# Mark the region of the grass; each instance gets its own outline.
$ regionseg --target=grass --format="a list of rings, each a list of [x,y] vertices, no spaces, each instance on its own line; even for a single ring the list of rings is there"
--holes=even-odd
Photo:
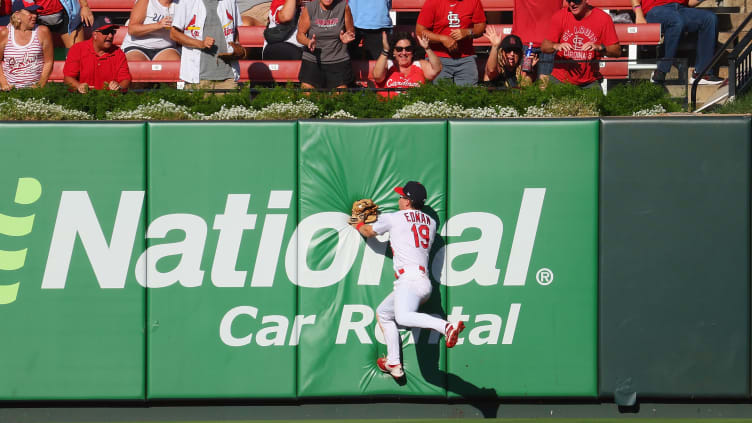
[[[752,113],[752,94],[748,93],[740,97],[737,97],[734,101],[728,102],[722,106],[712,107],[706,113],[734,114],[748,114]]]
[[[708,423],[709,421],[725,423],[751,423],[752,419],[728,419],[713,417],[706,418],[694,418],[690,419],[682,418],[512,418],[482,419],[483,422],[516,423],[535,423],[539,422],[552,423]],[[398,419],[339,419],[317,420],[242,420],[207,421],[195,422],[191,421],[179,422],[174,421],[166,422],[147,422],[150,423],[328,423],[332,422],[341,423],[384,423],[398,421],[402,423],[466,423],[480,419],[459,418],[439,419]],[[146,423],[144,422],[133,422],[137,423]]]

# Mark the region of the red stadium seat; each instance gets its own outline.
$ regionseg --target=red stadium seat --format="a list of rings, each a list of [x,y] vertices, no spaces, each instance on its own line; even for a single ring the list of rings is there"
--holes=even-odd
[[[90,7],[93,12],[130,12],[135,2],[134,0],[89,0],[88,3]]]
[[[264,43],[263,30],[264,32],[265,27],[261,26],[239,26],[238,29],[238,42],[245,47],[263,47]]]
[[[645,24],[615,24],[617,35],[621,44],[630,45],[658,45],[661,41],[661,31],[660,24],[654,23],[649,23]]]
[[[425,0],[392,0],[392,10],[399,12],[411,12],[420,11]],[[513,9],[514,0],[481,0],[483,6],[485,11],[512,11]]]
[[[632,5],[630,0],[589,0],[589,4],[604,9],[614,9],[618,10],[623,9],[627,9],[631,10]]]
[[[301,61],[267,61],[241,60],[239,64],[241,81],[266,82],[297,82]],[[145,62],[129,62],[129,66],[134,82],[179,82],[179,75],[180,61],[175,61]],[[628,62],[619,62],[607,60],[601,63],[601,73],[608,79],[626,79],[628,74]],[[355,81],[364,81],[373,78],[373,69],[376,61],[353,61],[352,64]],[[64,61],[55,61],[49,81],[62,82]],[[479,75],[482,75],[486,60],[478,60]]]
[[[605,79],[628,79],[629,75],[629,63],[625,61],[614,61],[617,60],[622,60],[625,58],[611,59],[607,58],[599,63],[600,67],[600,72]]]

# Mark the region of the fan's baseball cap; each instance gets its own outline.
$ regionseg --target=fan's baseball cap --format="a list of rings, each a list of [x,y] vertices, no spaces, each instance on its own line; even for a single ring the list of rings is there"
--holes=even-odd
[[[427,194],[425,187],[420,183],[416,181],[408,181],[404,187],[397,187],[393,190],[400,195],[408,198],[412,201],[419,204],[423,204],[426,200]]]
[[[36,11],[42,7],[38,5],[32,0],[14,0],[12,6],[11,13],[21,10]]]
[[[523,48],[521,39],[517,35],[510,34],[503,39],[500,46],[503,51],[516,51],[520,54],[522,54]]]
[[[30,12],[35,12],[42,7],[38,5],[32,0],[14,0],[12,4],[11,11],[11,15],[15,12],[22,10],[26,10]],[[10,17],[12,16],[9,15],[0,17],[0,26],[7,26],[10,22]]]
[[[119,28],[119,25],[113,23],[110,17],[106,16],[100,16],[95,19],[92,27],[94,31],[103,31],[112,28],[116,29]]]

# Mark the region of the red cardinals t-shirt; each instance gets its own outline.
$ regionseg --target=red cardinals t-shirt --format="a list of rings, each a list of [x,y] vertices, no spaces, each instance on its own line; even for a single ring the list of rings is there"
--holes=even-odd
[[[63,10],[63,6],[60,0],[38,0],[34,3],[41,7],[37,12],[40,15],[48,15],[52,14],[57,13]]]
[[[512,33],[520,37],[526,46],[529,42],[533,42],[535,47],[539,47],[545,37],[551,17],[557,11],[562,8],[562,0],[515,0],[513,14],[514,20],[512,29]]]
[[[576,19],[568,9],[562,9],[556,12],[552,17],[549,30],[545,38],[555,43],[570,43],[574,50],[557,52],[552,76],[561,81],[579,85],[591,83],[602,78],[598,63],[574,62],[576,60],[593,60],[596,56],[596,51],[582,51],[583,45],[588,42],[600,43],[606,46],[618,43],[618,39],[613,22],[610,16],[598,8],[592,8],[590,14],[580,20]]]
[[[660,6],[667,4],[674,3],[678,3],[687,6],[688,4],[688,0],[642,0],[641,5],[643,13],[647,14],[649,10],[655,7]]]
[[[472,28],[474,24],[486,22],[485,14],[481,4],[480,0],[426,0],[418,16],[417,23],[425,27],[430,31],[440,35],[449,35],[453,29]],[[468,37],[458,41],[458,52],[452,55],[448,51],[441,43],[432,43],[433,51],[440,57],[450,57],[457,58],[470,56],[474,54],[472,37]]]
[[[270,14],[276,24],[280,23],[277,18],[277,14],[282,8],[284,6],[285,0],[274,0],[271,2],[270,9]]]
[[[424,83],[425,83],[425,76],[419,61],[415,61],[410,67],[407,76],[399,71],[399,66],[391,61],[389,61],[386,79],[380,83],[376,83],[377,88],[409,88],[416,87]],[[399,94],[399,92],[393,92],[379,91],[379,94],[386,97],[393,97]]]

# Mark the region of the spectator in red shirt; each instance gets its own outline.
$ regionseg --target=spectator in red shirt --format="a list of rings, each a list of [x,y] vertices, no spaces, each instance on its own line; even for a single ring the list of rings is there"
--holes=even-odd
[[[621,51],[613,22],[610,16],[601,10],[588,5],[588,0],[568,0],[568,8],[557,11],[552,17],[547,34],[542,44],[541,49],[543,53],[551,53],[556,52],[556,60],[552,74],[551,82],[555,83],[560,82],[573,84],[582,87],[597,87],[602,78],[599,69],[599,64],[595,59],[600,56],[620,57]]]
[[[69,51],[63,69],[64,81],[67,85],[81,93],[85,93],[90,89],[127,90],[132,80],[125,55],[119,47],[113,45],[113,39],[118,26],[113,24],[108,17],[100,16],[95,19],[92,38],[75,44]]]
[[[480,0],[426,0],[418,16],[416,27],[416,35],[419,39],[425,35],[434,45],[434,50],[442,64],[442,69],[434,82],[444,79],[449,79],[458,85],[475,85],[478,81],[478,72],[475,53],[473,47],[473,39],[482,36],[485,31],[486,23],[485,14]]]
[[[382,45],[383,49],[378,58],[373,70],[373,76],[377,87],[384,88],[406,89],[422,85],[427,80],[432,80],[438,75],[442,66],[439,59],[429,46],[428,38],[424,36],[417,41],[426,53],[427,60],[416,60],[416,42],[411,35],[404,33],[398,33],[393,36],[390,44],[385,30],[382,34]],[[397,91],[390,92],[379,91],[380,96],[393,97],[401,92]],[[394,59],[389,60],[390,56]]]

